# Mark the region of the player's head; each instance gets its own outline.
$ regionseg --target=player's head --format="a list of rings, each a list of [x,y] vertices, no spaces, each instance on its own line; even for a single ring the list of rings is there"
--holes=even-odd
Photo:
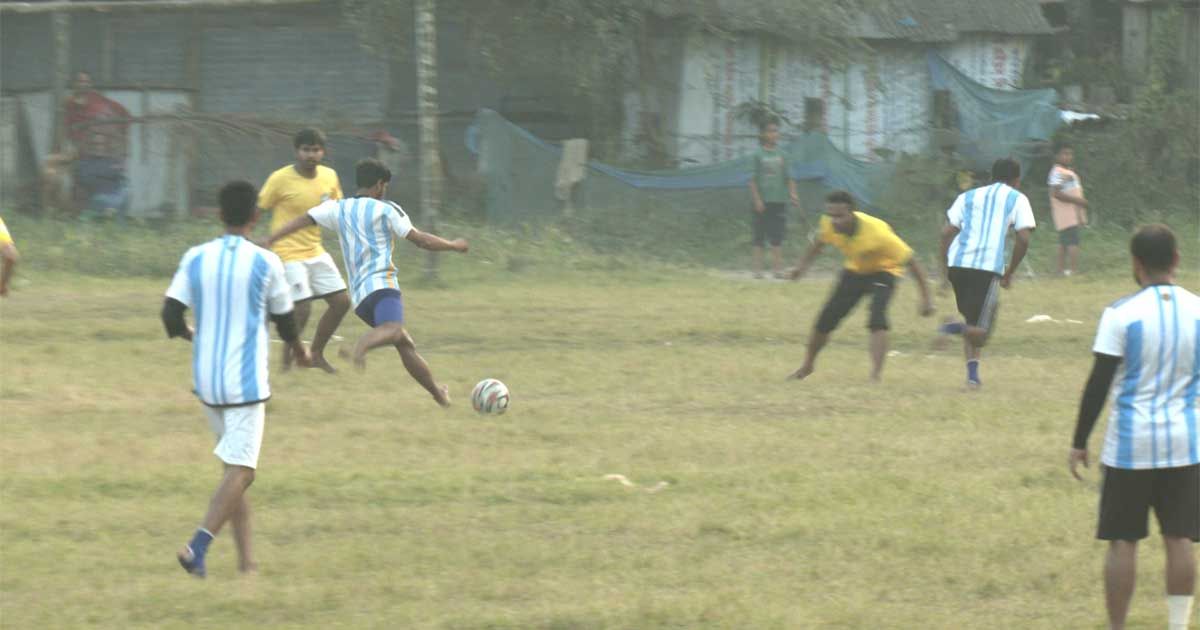
[[[257,191],[254,185],[247,181],[240,180],[229,182],[222,187],[219,193],[220,216],[223,224],[231,228],[239,228],[253,226],[257,218]]]
[[[325,154],[326,138],[323,132],[314,128],[307,128],[299,131],[294,137],[293,143],[296,153],[297,165],[306,170],[313,169],[322,162]]]
[[[356,186],[361,191],[365,191],[368,196],[380,199],[384,197],[392,176],[391,170],[380,161],[374,158],[365,158],[356,163],[355,170]]]
[[[760,127],[760,141],[765,146],[773,146],[777,144],[779,139],[779,123],[774,120],[769,120]]]
[[[1074,152],[1073,147],[1068,143],[1064,142],[1060,142],[1055,144],[1054,153],[1054,159],[1056,164],[1060,164],[1064,166],[1069,166],[1073,164]]]
[[[852,234],[855,229],[856,218],[854,214],[856,206],[853,196],[845,190],[836,190],[827,194],[825,202],[825,213],[830,219],[835,231],[844,234]]]
[[[1021,169],[1020,165],[1015,159],[1009,158],[1001,158],[996,160],[993,164],[991,172],[993,181],[1005,183],[1016,188],[1019,184],[1021,175]]]
[[[1134,275],[1139,284],[1146,284],[1149,279],[1172,275],[1179,262],[1176,238],[1171,229],[1163,224],[1152,224],[1140,227],[1131,239],[1130,249],[1133,260]]]

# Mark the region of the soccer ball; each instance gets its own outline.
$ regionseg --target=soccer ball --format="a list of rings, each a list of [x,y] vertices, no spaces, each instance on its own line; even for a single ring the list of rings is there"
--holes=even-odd
[[[499,380],[489,378],[481,381],[474,387],[471,397],[472,407],[478,412],[484,414],[494,414],[499,415],[505,413],[509,405],[510,397],[508,388]]]

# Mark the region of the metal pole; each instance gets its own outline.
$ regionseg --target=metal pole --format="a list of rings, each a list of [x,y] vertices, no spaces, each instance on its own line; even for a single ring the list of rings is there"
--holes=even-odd
[[[421,177],[422,228],[436,232],[441,196],[441,170],[438,131],[438,105],[436,81],[436,24],[435,20],[436,0],[417,0],[415,4],[416,24],[418,111]],[[427,252],[425,274],[427,279],[436,279],[438,275],[438,258],[436,252]]]

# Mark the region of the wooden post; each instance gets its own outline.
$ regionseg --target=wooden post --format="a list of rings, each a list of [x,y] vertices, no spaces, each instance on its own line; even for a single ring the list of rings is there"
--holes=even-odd
[[[66,134],[65,118],[67,89],[70,82],[70,15],[63,12],[56,12],[51,15],[51,32],[53,68],[52,87],[55,117],[53,127],[53,151],[58,151],[62,149]]]
[[[420,182],[422,213],[422,228],[436,232],[441,196],[441,172],[438,130],[438,112],[436,60],[436,24],[435,20],[436,0],[417,0],[415,4],[416,17],[415,22],[417,57],[418,111],[421,177]],[[429,252],[426,258],[425,277],[431,280],[438,277],[438,258],[436,252]]]

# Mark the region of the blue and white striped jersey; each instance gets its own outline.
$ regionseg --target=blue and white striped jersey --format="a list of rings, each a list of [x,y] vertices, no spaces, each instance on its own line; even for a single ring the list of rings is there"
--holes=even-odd
[[[1006,184],[998,182],[990,185],[969,190],[959,195],[947,213],[950,224],[960,229],[948,251],[948,266],[953,267],[977,269],[998,274],[1004,274],[1007,237],[1010,226],[1015,230],[1032,229],[1036,224],[1029,200],[1024,194]]]
[[[165,295],[186,305],[194,311],[195,329],[193,340],[193,377],[194,391],[201,401],[210,406],[236,406],[264,401],[270,397],[268,378],[268,314],[284,314],[293,310],[293,304],[281,261],[276,254],[257,246],[240,236],[225,235],[207,243],[188,249]]]
[[[1197,429],[1197,393],[1200,386],[1200,298],[1184,289],[1171,285],[1153,285],[1108,307],[1101,318],[1093,351],[1123,358],[1110,394],[1113,399],[1101,461],[1107,466],[1127,469],[1170,468],[1200,463],[1200,433]]]
[[[328,201],[308,211],[309,216],[320,226],[334,231],[338,234],[352,299],[355,306],[373,292],[385,288],[399,289],[395,266],[392,260],[393,237],[404,238],[413,228],[411,221],[399,206],[391,202],[365,197],[355,197],[346,199]]]

